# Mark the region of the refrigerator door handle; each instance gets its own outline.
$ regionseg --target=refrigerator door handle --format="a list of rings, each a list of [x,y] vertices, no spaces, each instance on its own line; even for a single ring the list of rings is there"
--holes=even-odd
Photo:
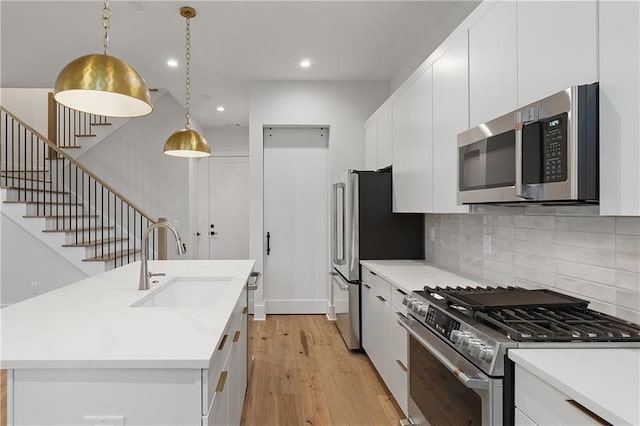
[[[346,263],[345,256],[345,188],[346,188],[345,184],[340,182],[333,185],[334,204],[333,231],[333,250],[334,256],[333,263],[337,265],[342,265]]]

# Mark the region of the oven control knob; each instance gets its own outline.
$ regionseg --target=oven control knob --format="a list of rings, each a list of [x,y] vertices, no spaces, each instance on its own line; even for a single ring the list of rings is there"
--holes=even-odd
[[[469,352],[472,357],[479,357],[481,351],[484,346],[479,339],[471,339],[469,345]]]
[[[427,306],[422,305],[418,313],[421,316],[423,316],[427,314],[428,310]]]
[[[459,341],[459,340],[462,335],[463,331],[459,330],[452,330],[450,334],[450,340],[455,343]]]
[[[471,332],[465,331],[463,333],[462,331],[459,341],[460,341],[461,349],[465,350],[469,347],[470,341],[472,338]]]
[[[492,360],[493,358],[494,353],[494,349],[493,348],[488,346],[484,346],[480,351],[479,356],[480,359],[488,362]]]
[[[408,296],[404,296],[402,300],[402,304],[404,305],[408,305],[409,300],[410,300],[412,299]]]
[[[407,302],[406,304],[407,308],[412,309],[416,302],[416,300],[412,298],[408,298]]]
[[[420,311],[422,310],[423,306],[423,304],[418,302],[415,302],[412,308],[413,312],[419,315],[420,315]]]

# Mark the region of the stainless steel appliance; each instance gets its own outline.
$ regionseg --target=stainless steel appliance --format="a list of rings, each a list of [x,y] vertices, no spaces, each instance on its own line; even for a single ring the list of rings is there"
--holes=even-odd
[[[392,214],[392,176],[391,169],[379,171],[360,171],[350,170],[342,174],[333,185],[332,200],[332,232],[333,236],[332,253],[332,285],[333,299],[336,312],[336,324],[349,349],[361,349],[360,300],[360,260],[403,259],[424,259],[424,214]]]
[[[463,204],[536,202],[541,203],[597,203],[599,199],[599,173],[598,154],[599,146],[598,83],[588,85],[574,86],[459,134],[458,139],[458,202]]]
[[[640,326],[588,309],[588,302],[548,290],[528,290],[516,287],[500,288],[464,287],[426,288],[413,293],[403,301],[408,306],[409,316],[399,322],[408,332],[409,423],[417,425],[512,425],[514,421],[513,391],[514,387],[513,364],[506,356],[508,350],[516,348],[549,348],[553,347],[592,348],[640,347]]]

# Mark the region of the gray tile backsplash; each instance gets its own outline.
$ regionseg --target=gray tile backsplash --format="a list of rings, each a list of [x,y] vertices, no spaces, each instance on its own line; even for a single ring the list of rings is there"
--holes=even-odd
[[[640,217],[617,217],[599,216],[598,208],[593,206],[547,207],[508,207],[474,206],[471,214],[425,214],[426,260],[499,285],[516,285],[528,288],[547,288],[589,300],[591,308],[640,324]]]

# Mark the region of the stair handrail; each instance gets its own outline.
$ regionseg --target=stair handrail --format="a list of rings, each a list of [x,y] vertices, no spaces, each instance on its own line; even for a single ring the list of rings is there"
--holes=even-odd
[[[64,157],[68,161],[86,173],[86,174],[112,193],[126,203],[152,223],[156,223],[157,219],[147,213],[140,207],[95,174],[59,147],[19,118],[4,106],[0,105],[0,109],[10,116],[14,120],[31,132],[41,140],[52,150]]]

